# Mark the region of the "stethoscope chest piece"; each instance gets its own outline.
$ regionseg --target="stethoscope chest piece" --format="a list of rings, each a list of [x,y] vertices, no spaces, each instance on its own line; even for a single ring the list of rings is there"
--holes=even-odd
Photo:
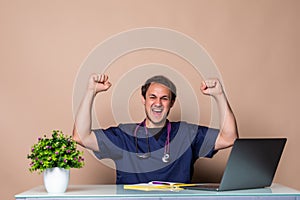
[[[150,158],[151,154],[150,151],[150,147],[148,133],[145,123],[145,119],[143,122],[136,126],[134,133],[135,141],[136,156],[141,159],[146,159]],[[141,126],[143,123],[146,134],[146,138],[147,142],[148,149],[147,147],[148,152],[143,154],[139,154],[138,151],[138,140],[137,133],[139,126]],[[168,122],[167,127],[167,136],[164,148],[164,154],[162,158],[162,160],[165,164],[166,163],[170,162],[170,138],[171,124],[172,123]]]
[[[162,158],[162,160],[164,163],[168,163],[170,160],[170,154],[167,153],[166,152]]]

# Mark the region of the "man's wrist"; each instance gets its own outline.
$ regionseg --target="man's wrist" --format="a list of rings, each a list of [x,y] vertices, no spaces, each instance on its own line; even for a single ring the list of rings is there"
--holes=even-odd
[[[223,101],[227,101],[227,99],[224,92],[223,92],[213,95],[214,99],[219,102]]]
[[[86,97],[94,98],[96,96],[96,92],[95,89],[88,88],[86,92]]]

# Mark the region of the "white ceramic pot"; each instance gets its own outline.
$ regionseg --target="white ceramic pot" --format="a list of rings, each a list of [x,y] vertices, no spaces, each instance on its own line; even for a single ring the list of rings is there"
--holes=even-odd
[[[51,168],[47,169],[43,172],[44,174],[44,185],[48,193],[56,194],[59,193],[64,193],[66,190],[68,186],[70,173],[70,170],[65,169],[56,167],[55,168]]]

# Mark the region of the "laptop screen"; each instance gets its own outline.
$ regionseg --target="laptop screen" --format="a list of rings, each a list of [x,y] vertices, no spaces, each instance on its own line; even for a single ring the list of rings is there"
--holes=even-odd
[[[286,142],[286,138],[257,138],[253,139],[237,139],[235,142],[230,154],[220,185],[219,190],[228,190],[243,189],[256,188],[267,187],[271,185],[281,156]]]

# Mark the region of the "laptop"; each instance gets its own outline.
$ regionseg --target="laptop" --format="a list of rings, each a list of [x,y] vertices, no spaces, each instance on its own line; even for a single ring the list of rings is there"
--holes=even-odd
[[[189,189],[221,191],[234,190],[249,189],[269,187],[272,183],[277,167],[287,140],[286,138],[256,138],[254,139],[237,139],[233,146],[227,162],[226,167],[224,172],[220,183],[206,184],[197,184],[190,186],[186,186],[182,188]]]

